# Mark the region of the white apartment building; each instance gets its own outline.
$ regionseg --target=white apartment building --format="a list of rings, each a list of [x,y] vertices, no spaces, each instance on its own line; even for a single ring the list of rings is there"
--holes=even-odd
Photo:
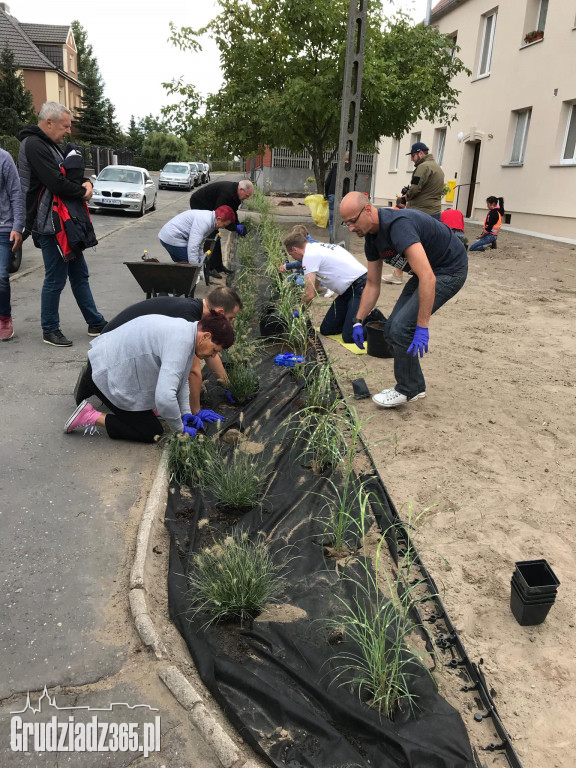
[[[376,205],[393,205],[402,187],[409,183],[413,166],[407,154],[413,141],[424,141],[444,170],[446,181],[456,181],[454,202],[444,202],[443,207],[457,207],[467,216],[483,221],[486,214],[485,198],[492,195],[504,197],[507,223],[513,229],[576,241],[576,0],[502,0],[494,6],[493,0],[442,0],[432,9],[431,24],[456,41],[461,50],[458,55],[472,72],[472,76],[458,75],[453,84],[461,93],[455,121],[449,126],[419,122],[400,140],[385,137],[380,141],[374,176],[373,194]]]

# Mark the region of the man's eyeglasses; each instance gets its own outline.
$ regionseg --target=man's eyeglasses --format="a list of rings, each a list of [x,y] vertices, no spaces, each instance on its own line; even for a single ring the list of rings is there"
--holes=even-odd
[[[366,206],[367,205],[363,206],[363,207],[355,218],[347,220],[348,221],[342,221],[342,225],[348,227],[349,227],[355,224],[364,210]]]

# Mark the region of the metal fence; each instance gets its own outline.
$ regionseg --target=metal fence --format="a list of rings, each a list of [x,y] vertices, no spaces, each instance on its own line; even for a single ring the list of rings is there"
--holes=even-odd
[[[312,169],[312,157],[308,152],[294,153],[284,147],[272,149],[272,157],[271,164],[273,168]],[[371,174],[373,169],[374,153],[357,153],[356,160],[356,169],[358,174]],[[333,156],[330,162],[331,152],[324,153],[324,160],[327,165],[338,161],[338,152]]]

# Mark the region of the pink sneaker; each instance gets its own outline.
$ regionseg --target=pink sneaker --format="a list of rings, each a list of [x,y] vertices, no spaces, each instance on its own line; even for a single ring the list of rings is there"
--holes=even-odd
[[[3,341],[11,339],[14,335],[13,323],[11,316],[0,316],[0,340],[4,340]]]
[[[77,429],[84,428],[84,434],[88,433],[91,435],[99,433],[95,421],[101,416],[101,412],[96,411],[93,407],[87,400],[83,400],[78,406],[66,422],[64,427],[67,434]]]

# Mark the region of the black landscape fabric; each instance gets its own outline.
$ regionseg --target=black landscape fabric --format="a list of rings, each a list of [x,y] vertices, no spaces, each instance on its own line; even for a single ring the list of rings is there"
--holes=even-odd
[[[277,559],[286,559],[287,582],[280,602],[277,620],[255,620],[249,628],[221,624],[205,627],[206,617],[187,615],[186,576],[194,551],[207,544],[206,529],[230,533],[232,521],[197,490],[182,495],[176,488],[169,495],[165,521],[171,535],[169,578],[169,613],[186,641],[202,680],[245,740],[273,765],[291,768],[345,768],[472,768],[475,764],[465,728],[459,715],[439,694],[427,671],[414,664],[411,689],[418,698],[413,712],[408,707],[398,710],[393,721],[371,708],[350,685],[339,685],[334,657],[347,647],[345,641],[332,646],[327,621],[343,613],[339,598],[350,601],[356,591],[352,582],[339,574],[334,561],[324,556],[322,519],[326,502],[319,494],[331,494],[327,479],[302,466],[290,438],[277,430],[284,419],[304,406],[302,385],[289,369],[273,367],[274,353],[260,363],[260,394],[244,408],[242,424],[239,410],[220,403],[222,389],[209,387],[213,407],[228,418],[221,429],[247,428],[247,439],[270,463],[269,483],[263,505],[237,519],[237,526],[252,535],[263,531]],[[355,564],[339,565],[350,575],[354,575]],[[209,518],[210,526],[197,527],[198,520]]]

